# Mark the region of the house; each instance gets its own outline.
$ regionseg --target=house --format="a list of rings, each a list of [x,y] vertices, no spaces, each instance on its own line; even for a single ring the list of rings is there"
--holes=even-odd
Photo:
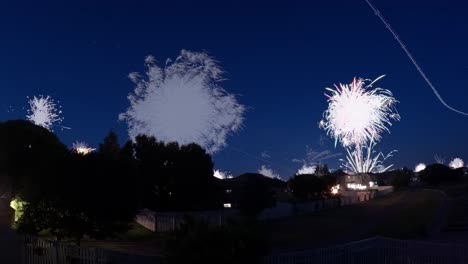
[[[252,188],[252,186],[259,186],[266,187],[268,191],[272,191],[277,199],[285,195],[287,183],[282,180],[276,178],[272,178],[256,173],[245,173],[236,177],[219,181],[224,191],[224,201],[223,203],[225,208],[237,208],[242,195],[248,188]]]

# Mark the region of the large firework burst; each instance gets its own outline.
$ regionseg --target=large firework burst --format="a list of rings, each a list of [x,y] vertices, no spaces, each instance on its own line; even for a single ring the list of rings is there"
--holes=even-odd
[[[146,78],[141,77],[138,73],[132,73],[128,76],[136,85],[134,92],[129,95],[130,106],[126,112],[120,115],[120,119],[127,121],[130,137],[134,138],[140,134],[154,136],[163,141],[168,142],[174,141],[181,144],[196,143],[213,153],[225,147],[227,135],[238,130],[242,127],[245,107],[238,103],[234,95],[229,94],[218,84],[223,80],[222,76],[223,72],[216,61],[206,54],[182,50],[180,56],[173,62],[168,60],[164,67],[158,66],[152,56],[147,57],[145,62],[147,67]]]
[[[389,131],[388,126],[392,125],[391,121],[401,119],[396,111],[395,106],[397,102],[390,91],[382,88],[373,88],[372,85],[384,76],[381,76],[367,84],[370,81],[360,78],[354,78],[351,84],[345,84],[335,85],[335,89],[329,88],[325,89],[332,94],[325,94],[328,98],[328,108],[324,113],[320,126],[335,140],[335,146],[339,141],[347,151],[347,157],[345,161],[344,167],[351,170],[356,173],[367,172],[381,172],[387,170],[389,166],[386,167],[381,163],[392,154],[384,155],[373,151],[374,146],[381,138],[382,132]]]
[[[61,106],[57,105],[53,99],[49,96],[45,97],[41,95],[37,97],[35,96],[28,101],[30,108],[26,117],[29,121],[39,126],[41,126],[49,130],[52,130],[52,126],[56,123],[60,123],[63,121],[63,117],[60,116],[63,111],[60,110]]]

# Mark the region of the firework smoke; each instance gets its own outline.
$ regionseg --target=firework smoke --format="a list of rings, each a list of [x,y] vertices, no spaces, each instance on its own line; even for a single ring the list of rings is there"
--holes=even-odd
[[[394,106],[397,102],[390,91],[382,88],[373,88],[372,85],[384,76],[381,76],[368,84],[365,83],[369,80],[359,79],[354,78],[352,84],[340,84],[339,87],[335,85],[335,89],[326,88],[332,95],[326,95],[328,98],[328,108],[324,113],[324,119],[320,121],[320,127],[324,129],[331,137],[335,139],[335,147],[338,142],[347,150],[347,157],[343,166],[349,169],[356,173],[373,172],[383,172],[391,166],[384,167],[382,163],[385,159],[391,156],[393,152],[387,155],[380,153],[376,154],[373,149],[375,145],[381,138],[382,132],[389,131],[388,126],[392,125],[391,121],[401,119]]]
[[[414,170],[414,172],[420,172],[426,169],[426,165],[424,163],[420,163],[417,165],[416,166]]]
[[[270,168],[265,165],[262,165],[260,169],[259,168],[258,173],[268,177],[271,178],[280,178],[279,174],[276,173]]]
[[[87,155],[91,153],[97,149],[93,148],[92,148],[88,146],[85,142],[78,142],[78,141],[74,143],[73,142],[72,147],[73,151],[78,154],[83,155]]]
[[[41,95],[38,97],[34,96],[33,98],[28,101],[30,108],[26,117],[29,121],[37,125],[45,128],[52,131],[52,126],[57,123],[61,123],[63,121],[63,117],[60,116],[63,111],[60,110],[61,106],[57,105],[53,99],[49,96],[45,97]]]
[[[454,158],[451,162],[450,160],[449,167],[451,167],[452,169],[456,169],[464,167],[464,161],[460,158]]]
[[[230,133],[238,131],[242,126],[245,107],[238,103],[234,95],[229,94],[218,84],[223,80],[222,76],[223,72],[216,61],[206,54],[182,50],[180,56],[173,62],[169,60],[164,67],[158,66],[152,56],[148,56],[145,61],[147,68],[146,77],[142,77],[137,73],[132,73],[128,76],[136,85],[135,89],[128,97],[131,105],[126,112],[120,115],[120,119],[127,121],[129,136],[133,138],[140,134],[154,136],[159,140],[167,142],[176,142],[180,144],[197,143],[211,153],[218,151],[226,145],[226,138]]]

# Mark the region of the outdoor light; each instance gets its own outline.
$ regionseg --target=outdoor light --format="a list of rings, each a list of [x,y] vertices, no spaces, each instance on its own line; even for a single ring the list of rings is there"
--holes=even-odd
[[[348,183],[347,186],[348,189],[357,190],[363,190],[367,189],[367,186],[359,184],[352,183]]]

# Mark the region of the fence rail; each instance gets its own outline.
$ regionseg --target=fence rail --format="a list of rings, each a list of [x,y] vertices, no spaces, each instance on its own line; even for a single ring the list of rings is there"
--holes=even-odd
[[[79,247],[74,245],[59,243],[54,241],[50,241],[33,237],[25,236],[22,242],[21,263],[24,264],[102,264],[121,264],[125,263],[146,264],[154,264],[161,263],[161,257],[133,255],[117,252],[94,248]]]
[[[342,245],[327,248],[296,252],[271,255],[265,258],[264,264],[338,264],[342,263],[349,264],[388,264],[392,263],[399,264],[463,264],[468,263],[468,245],[458,245],[394,239],[377,237]]]

